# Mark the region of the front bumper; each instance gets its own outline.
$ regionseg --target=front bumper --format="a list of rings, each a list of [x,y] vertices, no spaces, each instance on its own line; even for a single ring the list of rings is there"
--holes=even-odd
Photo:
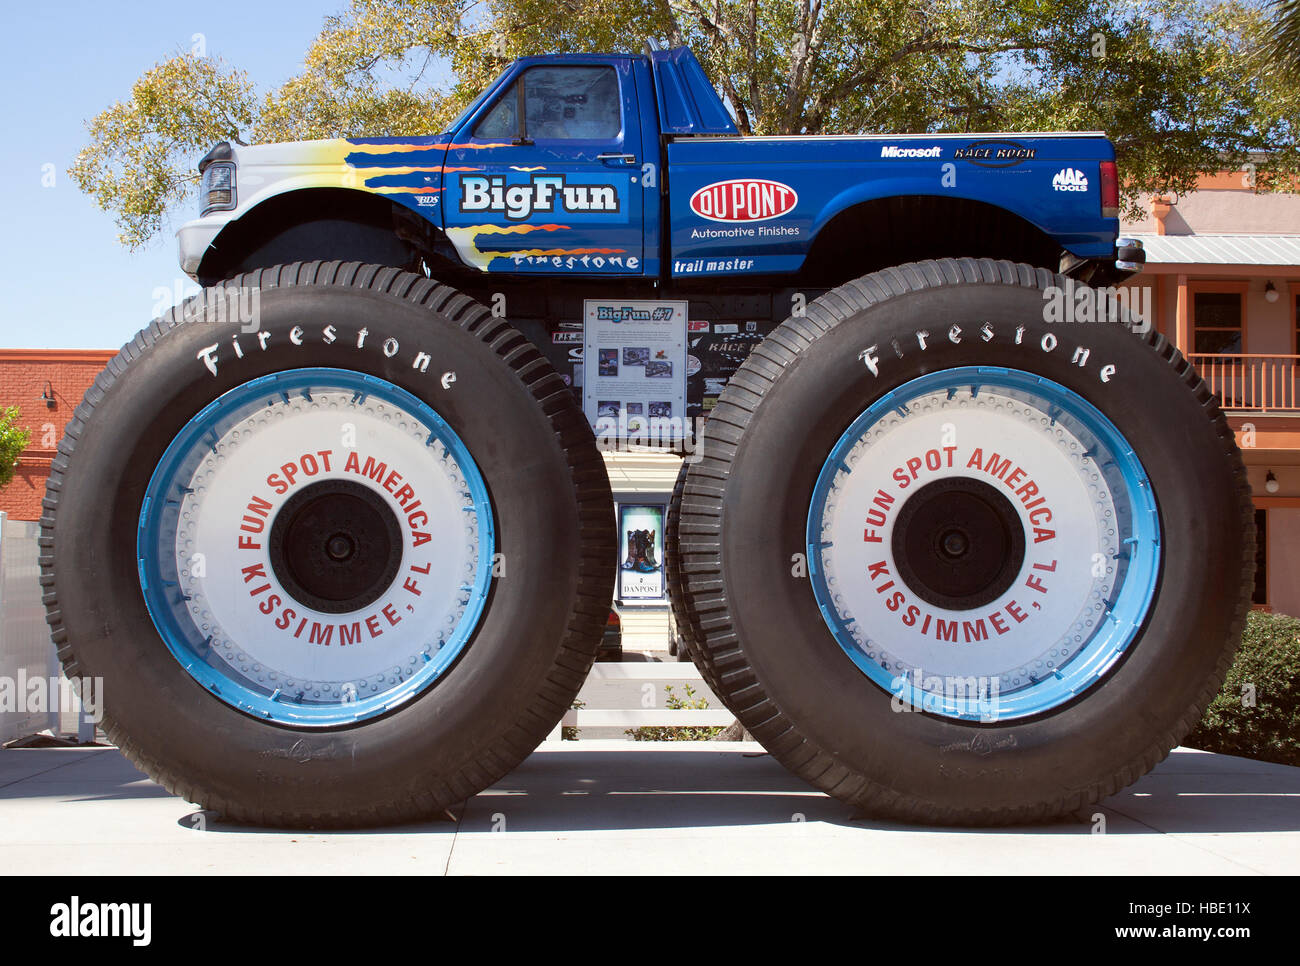
[[[176,233],[178,257],[182,271],[187,275],[196,280],[200,264],[217,236],[230,220],[229,213],[220,213],[185,223]]]

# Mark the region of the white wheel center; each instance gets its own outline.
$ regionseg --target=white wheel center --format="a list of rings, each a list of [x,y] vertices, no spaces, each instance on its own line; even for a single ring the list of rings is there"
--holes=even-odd
[[[833,608],[858,649],[890,674],[910,679],[984,677],[998,681],[1002,694],[1032,685],[1069,661],[1086,643],[1105,614],[1114,583],[1118,542],[1114,501],[1102,474],[1078,438],[1036,407],[995,388],[982,387],[976,396],[968,389],[929,393],[882,417],[850,448],[827,493],[820,534],[820,561]],[[907,499],[928,483],[957,476],[989,484],[1014,507],[1024,534],[1024,560],[1006,590],[986,604],[956,611],[929,603],[904,581],[894,551],[894,530]],[[953,538],[951,547],[962,550],[964,540]]]
[[[420,421],[388,402],[329,389],[291,398],[253,413],[227,431],[196,469],[182,502],[176,538],[177,567],[190,616],[223,661],[265,688],[309,700],[353,701],[389,689],[417,672],[448,641],[469,604],[479,558],[474,501],[457,461]],[[270,539],[278,510],[306,485],[344,479],[376,493],[401,526],[400,562],[393,580],[372,603],[348,613],[329,613],[310,607],[285,590],[271,562]]]

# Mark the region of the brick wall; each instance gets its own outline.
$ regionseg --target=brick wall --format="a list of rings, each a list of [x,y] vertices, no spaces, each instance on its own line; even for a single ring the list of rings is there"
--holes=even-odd
[[[97,374],[114,354],[114,350],[36,350],[0,349],[0,410],[14,404],[20,409],[19,423],[31,433],[30,442],[20,459],[11,483],[0,491],[0,509],[16,520],[38,520],[51,460],[65,426]],[[51,409],[41,397],[45,392],[53,396],[54,404]]]

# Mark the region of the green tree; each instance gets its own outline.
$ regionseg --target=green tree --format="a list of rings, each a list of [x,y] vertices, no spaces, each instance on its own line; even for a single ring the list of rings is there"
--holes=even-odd
[[[91,140],[70,173],[118,220],[126,245],[144,245],[195,182],[194,161],[208,145],[223,138],[252,143],[338,136],[420,135],[437,132],[515,56],[558,51],[638,50],[646,36],[693,47],[745,134],[1103,129],[1115,140],[1130,205],[1140,191],[1189,190],[1199,173],[1259,160],[1260,187],[1282,185],[1300,169],[1295,137],[1300,111],[1294,88],[1263,76],[1250,65],[1272,24],[1259,5],[1236,0],[435,0],[353,0],[344,12],[327,18],[305,57],[303,72],[278,88],[258,94],[246,75],[219,62],[181,53],[137,81],[129,102],[115,104],[89,123]]]
[[[189,199],[198,177],[193,166],[214,142],[225,139],[244,144],[243,136],[255,119],[256,105],[253,83],[243,72],[227,68],[221,59],[180,53],[145,73],[133,84],[129,100],[115,103],[86,124],[91,141],[80,152],[68,175],[103,209],[114,213],[123,245],[137,250],[161,229],[166,212]]]
[[[22,453],[26,448],[30,439],[29,431],[16,424],[20,414],[18,407],[9,406],[0,411],[0,490],[12,481],[16,465]]]

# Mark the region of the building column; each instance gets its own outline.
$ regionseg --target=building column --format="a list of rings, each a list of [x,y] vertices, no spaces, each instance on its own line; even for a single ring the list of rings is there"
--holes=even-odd
[[[1177,289],[1174,342],[1176,347],[1185,354],[1193,350],[1190,340],[1190,310],[1188,284],[1188,276],[1180,273],[1177,277]]]

